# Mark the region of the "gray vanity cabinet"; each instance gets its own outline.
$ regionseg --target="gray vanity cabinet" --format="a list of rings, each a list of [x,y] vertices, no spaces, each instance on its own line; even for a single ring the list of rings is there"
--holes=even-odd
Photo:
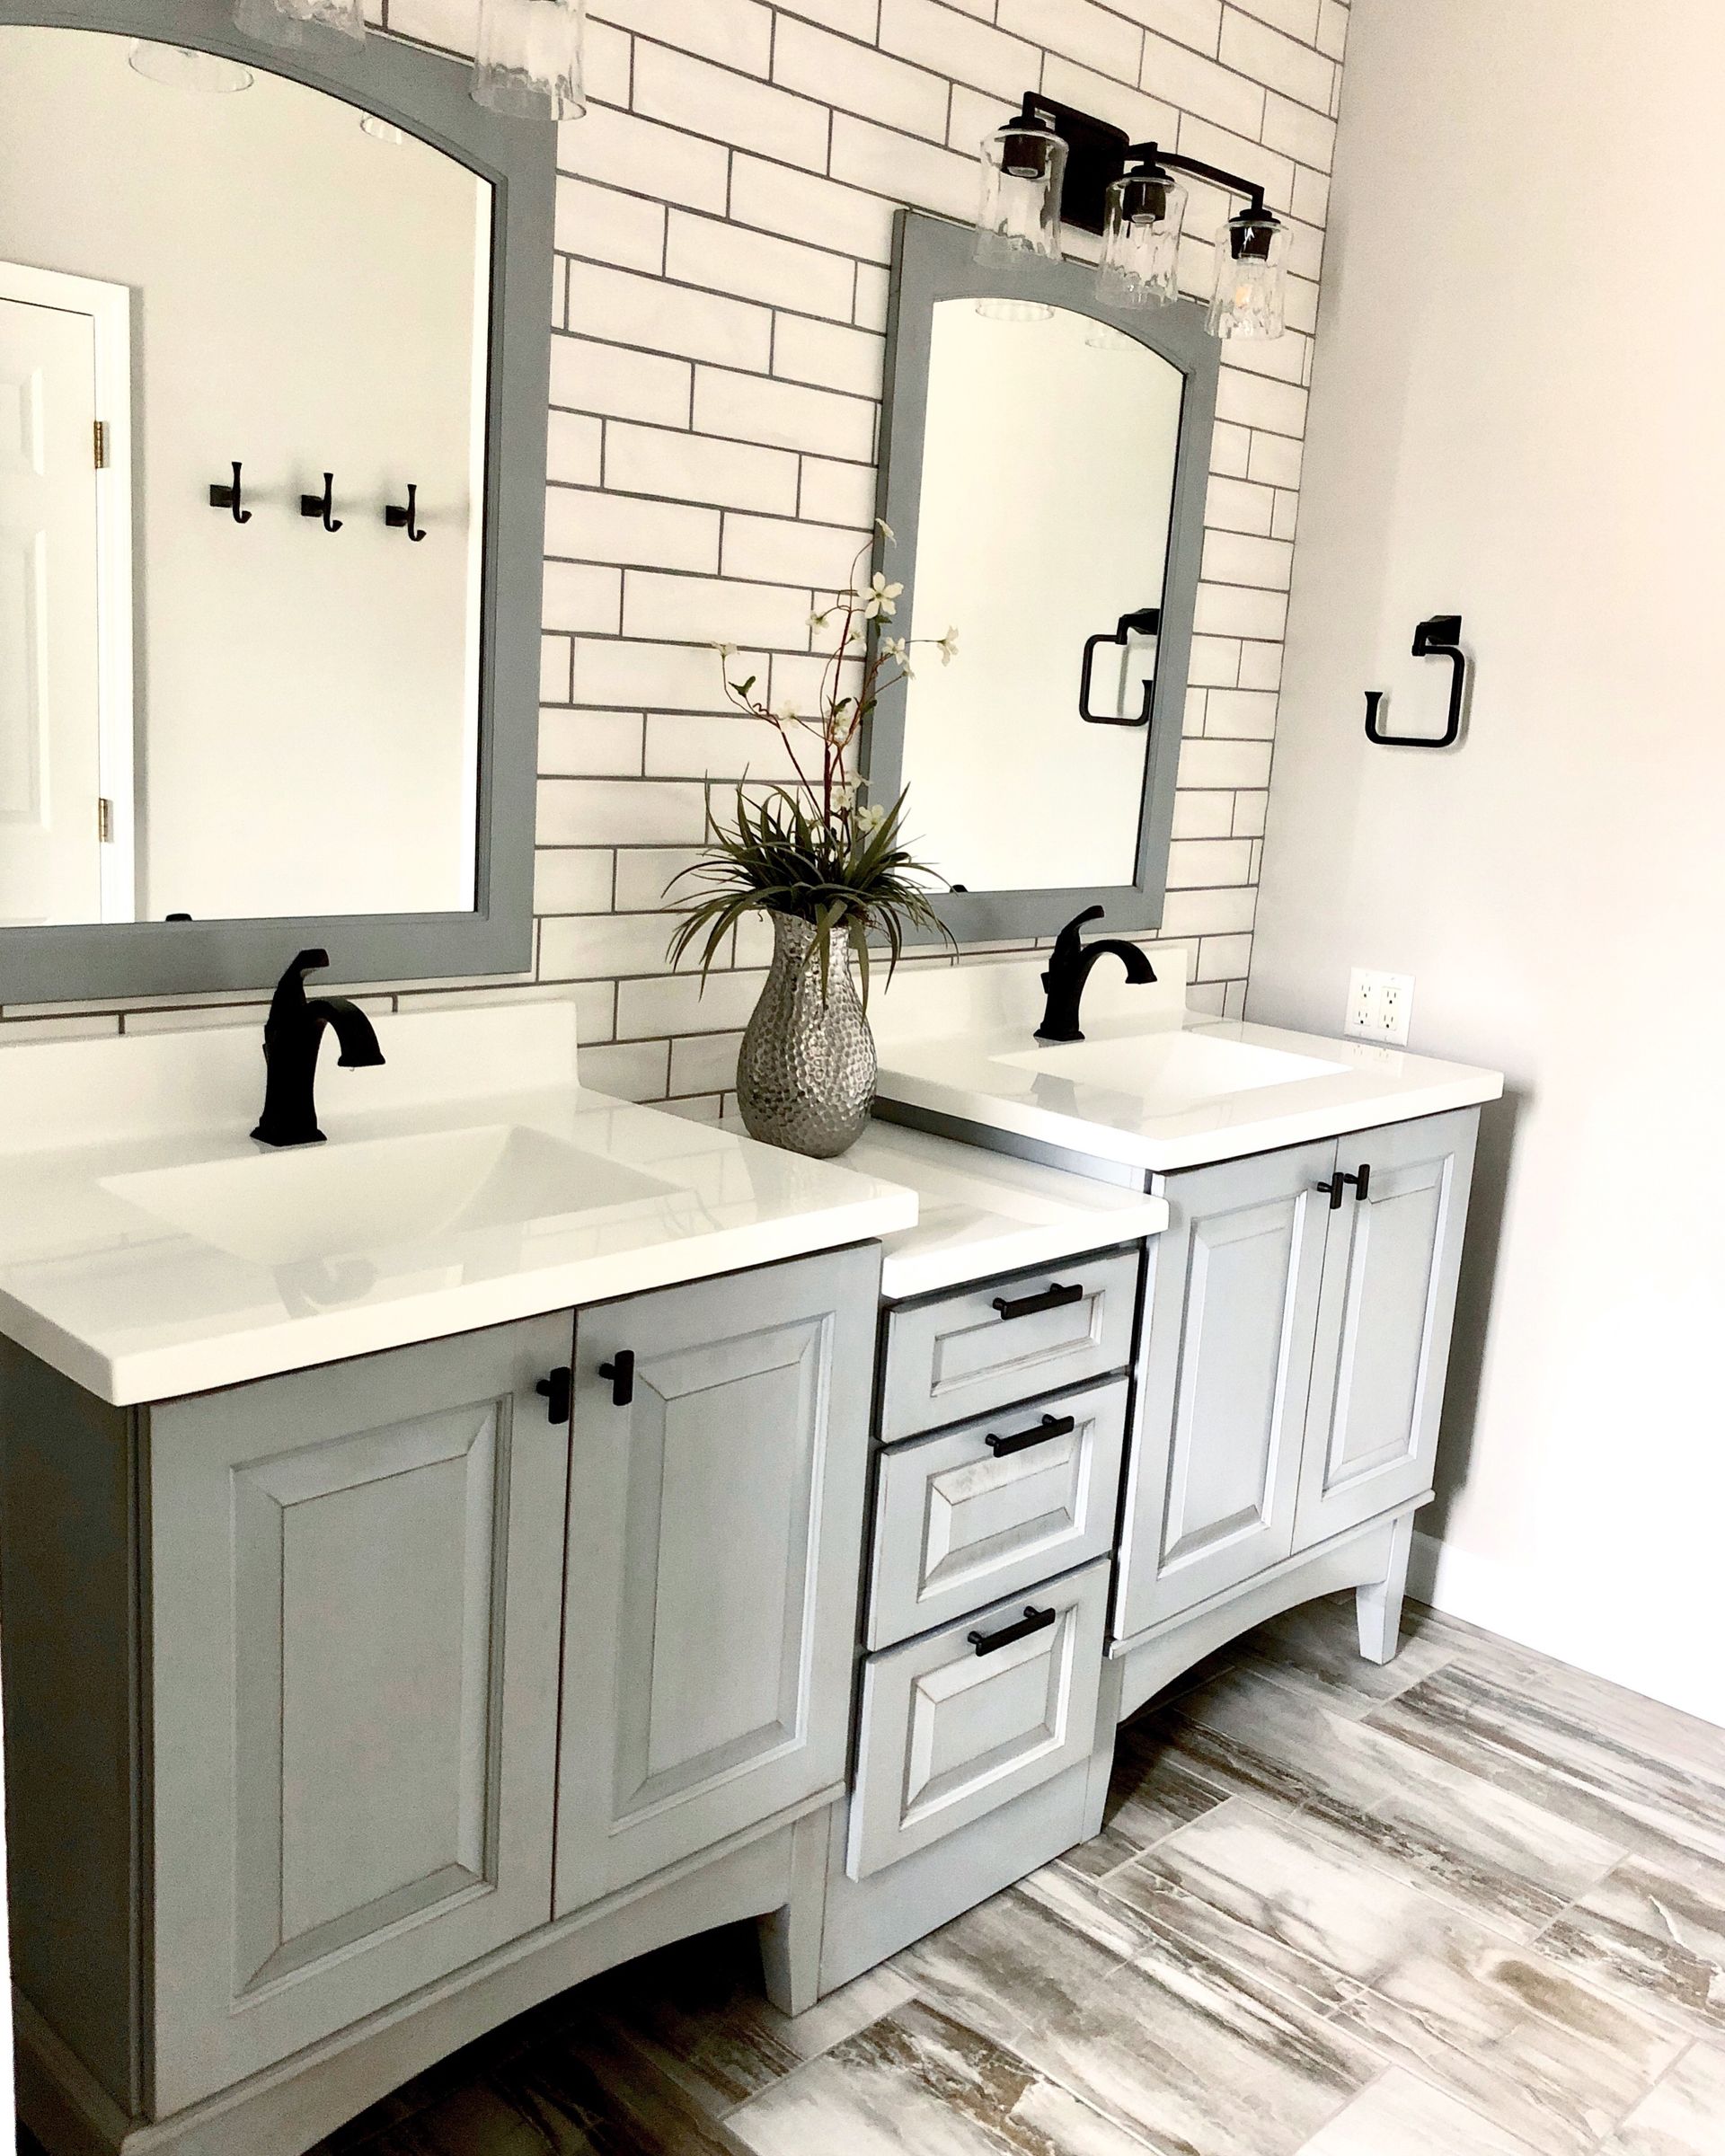
[[[1152,1245],[1154,1270],[1113,1630],[1127,1640],[1253,1579],[1273,1566],[1409,1504],[1430,1490],[1477,1123],[1472,1109],[1154,1180],[1172,1207],[1169,1230]]]
[[[869,1246],[583,1310],[578,1327],[570,1501],[556,1900],[559,1915],[638,1882],[845,1780],[880,1251]]]
[[[1339,1172],[1354,1178],[1369,1170],[1368,1201],[1349,1200],[1331,1218],[1296,1527],[1296,1548],[1308,1548],[1426,1493],[1432,1484],[1478,1118],[1469,1110],[1387,1127],[1342,1140],[1337,1149]]]
[[[1314,1187],[1332,1173],[1336,1146],[1327,1142],[1157,1179],[1171,1210],[1169,1227],[1149,1245],[1152,1268],[1139,1392],[1137,1441],[1132,1453],[1114,1630],[1128,1637],[1245,1581],[1289,1556],[1295,1545],[1301,1455],[1327,1241],[1327,1200]]]
[[[241,2080],[547,1922],[551,1913],[553,1787],[567,1431],[551,1423],[535,1382],[568,1358],[572,1318],[567,1312],[191,1398],[147,1410],[155,2112],[165,2115]]]

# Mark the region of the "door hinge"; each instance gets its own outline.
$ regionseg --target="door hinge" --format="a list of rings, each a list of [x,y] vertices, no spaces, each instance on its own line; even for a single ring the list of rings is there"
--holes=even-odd
[[[105,470],[108,465],[108,431],[106,422],[98,419],[93,423],[93,462],[95,470]]]
[[[110,798],[102,797],[98,800],[98,822],[99,844],[113,844],[115,838],[113,803]]]

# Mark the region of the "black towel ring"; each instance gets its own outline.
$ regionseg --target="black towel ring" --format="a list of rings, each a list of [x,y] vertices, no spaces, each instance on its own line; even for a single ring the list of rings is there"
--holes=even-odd
[[[1378,746],[1442,750],[1454,745],[1459,737],[1465,699],[1468,661],[1460,646],[1463,626],[1461,615],[1432,616],[1417,626],[1411,648],[1415,658],[1444,658],[1453,662],[1453,672],[1446,730],[1438,737],[1396,736],[1384,732],[1378,720],[1385,692],[1367,690],[1365,728],[1367,740]]]
[[[1100,633],[1088,639],[1084,648],[1078,709],[1082,719],[1088,724],[1141,728],[1151,724],[1154,694],[1154,677],[1143,683],[1143,709],[1137,716],[1097,715],[1090,708],[1092,669],[1096,652],[1104,643],[1126,648],[1132,633],[1153,638],[1160,635],[1161,610],[1152,606],[1121,616],[1113,634]]]

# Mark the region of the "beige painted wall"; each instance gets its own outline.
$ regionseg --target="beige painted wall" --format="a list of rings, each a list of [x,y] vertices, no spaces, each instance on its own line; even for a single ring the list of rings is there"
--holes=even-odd
[[[1416,976],[1412,1047],[1506,1069],[1512,1102],[1490,1118],[1448,1422],[1436,1593],[1442,1606],[1725,1723],[1725,1680],[1717,1649],[1717,1554],[1725,1486],[1717,1348],[1725,1285],[1717,1151],[1725,1016],[1712,975],[1725,884],[1725,703],[1708,648],[1719,614],[1725,295],[1689,213],[1712,195],[1725,17],[1714,0],[1361,0],[1351,41],[1249,1015],[1338,1031],[1350,963]],[[1466,745],[1446,757],[1369,747],[1360,729],[1367,686],[1393,687],[1402,724],[1440,715],[1446,671],[1407,656],[1413,623],[1437,611],[1461,611],[1478,671]]]

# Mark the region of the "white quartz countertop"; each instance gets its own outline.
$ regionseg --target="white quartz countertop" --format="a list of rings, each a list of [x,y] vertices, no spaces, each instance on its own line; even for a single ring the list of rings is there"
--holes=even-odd
[[[727,1131],[579,1089],[571,1005],[547,1002],[378,1018],[383,1070],[341,1071],[327,1043],[317,1097],[327,1145],[274,1154],[251,1142],[264,1071],[255,1027],[0,1047],[0,1330],[102,1399],[119,1405],[161,1400],[900,1233],[917,1222],[916,1195],[872,1169],[811,1162]],[[413,1200],[407,1233],[338,1249],[295,1213],[306,1177],[295,1164],[315,1155],[317,1176],[383,1160]],[[466,1158],[478,1162],[446,1218],[429,1191],[411,1191],[411,1163]],[[221,1200],[234,1224],[200,1233],[176,1226],[172,1215]],[[596,1203],[575,1197],[587,1178]]]
[[[845,1158],[845,1165],[912,1188],[921,1208],[916,1224],[889,1233],[885,1239],[883,1294],[896,1301],[1159,1233],[1168,1224],[1168,1202],[1137,1190],[1022,1161],[929,1134],[877,1121]]]
[[[871,1006],[883,1100],[1147,1173],[1173,1171],[1483,1103],[1502,1094],[1502,1074],[1357,1038],[1325,1038],[1189,1012],[1181,954],[1156,950],[1157,985],[1134,987],[1112,957],[1099,960],[1084,994],[1082,1043],[1050,1047],[1033,1038],[1044,1006],[1040,977],[1046,957],[953,967],[907,966]]]

